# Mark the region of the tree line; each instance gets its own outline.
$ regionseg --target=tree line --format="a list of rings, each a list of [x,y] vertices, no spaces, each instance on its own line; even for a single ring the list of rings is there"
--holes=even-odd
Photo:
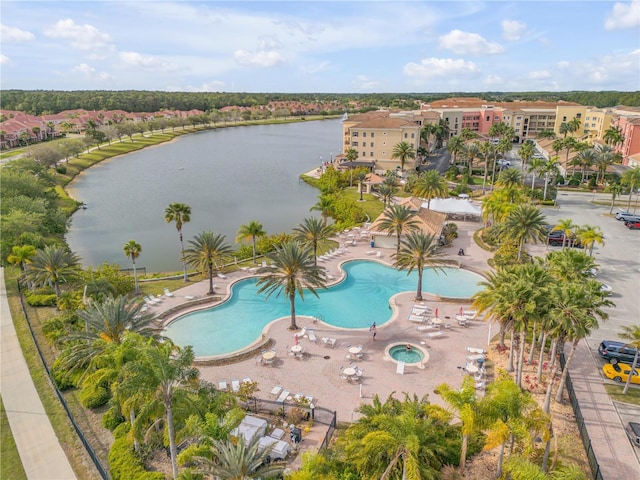
[[[281,101],[308,104],[316,103],[325,104],[330,111],[357,111],[371,107],[414,109],[419,107],[420,103],[453,97],[479,97],[491,102],[530,101],[540,100],[547,101],[567,101],[599,107],[611,107],[617,105],[640,106],[640,92],[601,91],[541,92],[491,92],[477,93],[459,92],[437,93],[374,93],[368,94],[302,93],[199,92],[176,92],[131,90],[121,91],[92,90],[74,91],[34,90],[13,90],[2,91],[2,109],[21,111],[35,115],[58,113],[65,110],[81,109],[92,110],[124,110],[130,112],[153,112],[166,109],[210,111],[228,106],[249,107],[265,106],[270,102]]]

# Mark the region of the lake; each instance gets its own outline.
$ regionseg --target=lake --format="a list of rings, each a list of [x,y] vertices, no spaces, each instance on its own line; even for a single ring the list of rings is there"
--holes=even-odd
[[[68,189],[73,198],[86,203],[88,208],[75,213],[67,239],[71,249],[82,258],[84,266],[103,264],[104,260],[130,269],[131,263],[123,253],[122,246],[131,239],[141,244],[142,252],[136,263],[150,272],[181,270],[179,238],[174,223],[169,224],[164,221],[164,209],[172,202],[186,203],[192,207],[191,221],[183,226],[185,245],[196,234],[206,230],[225,235],[232,246],[239,227],[254,219],[261,223],[268,234],[290,231],[306,217],[319,214],[309,210],[316,203],[319,192],[299,179],[300,174],[310,171],[340,152],[342,123],[340,119],[286,124],[223,128],[184,136],[170,142],[102,162],[77,177]]]

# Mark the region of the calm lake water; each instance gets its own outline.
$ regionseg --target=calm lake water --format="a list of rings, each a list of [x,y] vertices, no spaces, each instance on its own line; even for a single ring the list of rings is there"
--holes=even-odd
[[[181,137],[174,141],[106,161],[90,169],[75,180],[68,190],[76,200],[85,202],[89,207],[74,214],[67,240],[72,250],[82,257],[84,266],[98,265],[105,261],[131,267],[121,247],[129,240],[136,240],[142,247],[142,253],[136,262],[139,267],[146,267],[148,272],[181,270],[180,247],[175,223],[167,224],[164,219],[164,209],[172,202],[186,203],[192,207],[191,221],[183,226],[185,244],[196,234],[206,230],[225,235],[232,246],[239,227],[253,220],[259,221],[269,234],[290,231],[306,217],[319,214],[308,210],[317,202],[318,191],[299,180],[299,175],[316,167],[340,151],[342,125],[340,119],[290,124],[225,128]]]

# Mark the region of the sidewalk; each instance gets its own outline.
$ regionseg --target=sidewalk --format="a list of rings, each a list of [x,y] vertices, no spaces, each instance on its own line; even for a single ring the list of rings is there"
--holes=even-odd
[[[1,358],[0,389],[9,423],[27,478],[31,480],[68,480],[76,478],[67,458],[59,443],[33,383],[16,334],[10,313],[4,279],[4,269],[0,268],[0,354]]]

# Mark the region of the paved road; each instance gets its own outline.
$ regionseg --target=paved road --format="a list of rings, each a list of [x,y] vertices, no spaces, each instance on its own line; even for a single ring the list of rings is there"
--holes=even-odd
[[[4,270],[0,267],[0,346],[1,350],[0,391],[9,423],[28,480],[70,480],[76,478],[67,458],[58,441],[33,383],[16,334],[9,309],[4,279]]]
[[[622,325],[637,325],[640,318],[640,231],[630,231],[622,223],[609,216],[609,207],[591,204],[595,196],[590,193],[566,193],[560,192],[558,196],[559,209],[551,208],[543,210],[550,223],[569,218],[576,224],[600,226],[605,236],[605,245],[594,247],[594,256],[600,267],[599,280],[614,287],[611,299],[617,306],[607,309],[610,318],[581,343],[570,367],[570,373],[597,459],[600,464],[604,479],[640,479],[640,461],[637,449],[633,447],[627,438],[623,428],[624,424],[634,418],[640,422],[640,407],[627,404],[614,405],[604,389],[601,369],[604,362],[597,354],[597,346],[603,339],[618,340]],[[545,247],[536,246],[532,251],[543,256]],[[610,201],[610,195],[598,194],[597,200]]]

